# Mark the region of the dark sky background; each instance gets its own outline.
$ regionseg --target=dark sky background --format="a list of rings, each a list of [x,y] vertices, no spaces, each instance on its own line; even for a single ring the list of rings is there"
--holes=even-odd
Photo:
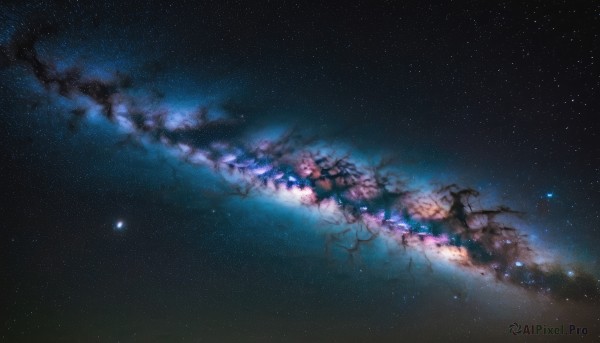
[[[119,71],[131,77],[133,89],[150,90],[173,108],[206,104],[245,121],[244,134],[294,125],[324,141],[341,146],[358,158],[392,153],[408,177],[466,185],[526,213],[526,232],[545,253],[600,277],[600,121],[596,118],[600,112],[600,4],[591,1],[461,2],[431,5],[421,1],[407,2],[300,3],[283,1],[257,3],[177,1],[145,2],[8,1],[0,4],[0,46],[7,46],[14,34],[41,23],[50,23],[56,32],[42,35],[35,47],[39,56],[62,69],[75,64],[94,76]],[[324,342],[425,340],[468,341],[521,341],[507,332],[510,322],[587,326],[586,342],[600,338],[598,310],[588,304],[551,300],[499,283],[491,283],[443,263],[430,272],[419,251],[414,252],[414,276],[406,272],[407,257],[385,257],[376,244],[362,253],[361,264],[348,264],[342,253],[333,262],[324,255],[324,222],[316,210],[281,204],[263,195],[247,199],[224,195],[229,186],[208,170],[187,165],[155,148],[143,149],[120,143],[124,137],[109,123],[96,118],[69,130],[68,100],[43,89],[27,66],[0,60],[0,167],[2,215],[0,339],[8,341],[85,341]],[[118,219],[126,222],[126,230],[114,230]]]

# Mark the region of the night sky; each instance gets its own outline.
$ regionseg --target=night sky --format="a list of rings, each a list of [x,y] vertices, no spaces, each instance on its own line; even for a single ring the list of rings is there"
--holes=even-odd
[[[0,340],[10,342],[220,342],[597,341],[600,337],[600,111],[600,5],[594,1],[450,2],[443,4],[392,1],[332,3],[193,1],[160,2],[8,1],[0,2],[0,175],[2,214],[0,269]]]

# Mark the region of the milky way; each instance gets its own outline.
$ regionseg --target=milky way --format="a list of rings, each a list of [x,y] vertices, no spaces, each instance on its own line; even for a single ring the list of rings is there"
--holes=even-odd
[[[498,280],[557,298],[596,302],[600,299],[597,278],[583,270],[570,271],[555,262],[541,263],[536,261],[536,251],[528,244],[526,235],[508,223],[512,217],[521,217],[526,212],[499,205],[488,208],[481,205],[479,191],[455,184],[420,187],[411,184],[398,175],[393,159],[385,159],[371,165],[362,163],[350,154],[340,154],[325,142],[300,130],[290,129],[274,137],[244,138],[244,117],[231,117],[204,105],[193,109],[175,109],[155,95],[133,92],[136,80],[122,72],[106,77],[91,76],[84,67],[58,68],[54,62],[38,55],[36,42],[56,31],[52,25],[42,24],[27,27],[16,33],[8,44],[0,48],[0,65],[5,68],[25,67],[49,94],[67,100],[71,108],[71,129],[76,130],[78,122],[99,113],[118,130],[126,135],[128,143],[141,145],[145,142],[162,146],[186,163],[211,169],[233,182],[237,195],[252,196],[256,191],[287,194],[299,205],[314,206],[315,210],[327,207],[339,215],[343,224],[354,224],[347,229],[327,236],[326,251],[335,248],[345,250],[351,256],[375,239],[388,239],[404,249],[422,248],[428,252],[435,252],[462,267],[483,274],[490,273]]]

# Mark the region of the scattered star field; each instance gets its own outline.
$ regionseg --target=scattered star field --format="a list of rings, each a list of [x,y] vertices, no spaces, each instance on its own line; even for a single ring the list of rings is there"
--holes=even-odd
[[[394,2],[335,4],[213,2],[187,3],[89,3],[64,1],[0,4],[0,94],[2,117],[3,242],[7,314],[0,337],[9,341],[165,341],[179,340],[231,342],[432,341],[506,341],[539,327],[532,341],[593,341],[599,337],[600,269],[597,246],[600,242],[600,152],[598,123],[600,72],[596,62],[600,7],[592,2],[398,4]],[[560,335],[548,336],[555,326],[563,328]]]

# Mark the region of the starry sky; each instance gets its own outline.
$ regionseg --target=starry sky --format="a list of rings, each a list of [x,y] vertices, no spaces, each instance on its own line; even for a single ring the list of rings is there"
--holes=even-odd
[[[47,341],[357,342],[374,341],[594,341],[600,337],[600,252],[600,126],[596,117],[600,110],[600,6],[593,1],[461,2],[436,3],[383,1],[342,3],[191,1],[168,2],[5,1],[0,6],[0,177],[2,206],[1,255],[2,284],[0,338],[12,342]],[[510,324],[586,328],[586,333],[553,336],[512,334]]]

